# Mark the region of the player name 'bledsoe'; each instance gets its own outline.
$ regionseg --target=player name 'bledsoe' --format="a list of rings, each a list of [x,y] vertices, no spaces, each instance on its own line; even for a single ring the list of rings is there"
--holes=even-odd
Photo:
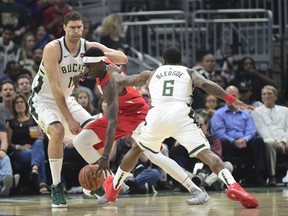
[[[84,72],[85,68],[85,66],[81,64],[79,64],[73,63],[75,64],[70,64],[66,66],[61,67],[61,70],[63,74],[69,73],[72,72]]]
[[[180,77],[184,74],[182,72],[178,71],[166,71],[162,72],[156,75],[157,78],[160,79],[163,77],[170,76],[176,76],[180,78],[182,78]]]

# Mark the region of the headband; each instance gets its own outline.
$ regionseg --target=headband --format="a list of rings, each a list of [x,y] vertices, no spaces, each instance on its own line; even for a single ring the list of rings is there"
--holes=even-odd
[[[86,63],[97,63],[101,61],[102,61],[108,64],[111,64],[112,62],[111,60],[104,56],[97,56],[99,57],[91,56],[84,56],[83,58],[83,62]]]

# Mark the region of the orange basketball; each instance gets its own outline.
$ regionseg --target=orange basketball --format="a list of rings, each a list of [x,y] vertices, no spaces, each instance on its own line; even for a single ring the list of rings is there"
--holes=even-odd
[[[98,169],[98,165],[97,164],[95,165],[87,165],[82,168],[79,173],[78,178],[80,185],[84,188],[91,191],[94,190],[95,190],[101,187],[104,181],[104,178],[103,171],[100,175],[96,176],[95,175]]]

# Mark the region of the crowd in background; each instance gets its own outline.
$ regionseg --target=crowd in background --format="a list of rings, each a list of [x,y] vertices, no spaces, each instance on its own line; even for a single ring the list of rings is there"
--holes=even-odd
[[[288,108],[277,104],[277,98],[280,94],[277,90],[277,83],[268,77],[265,71],[258,70],[253,59],[248,56],[241,59],[234,59],[233,55],[225,57],[222,62],[216,63],[213,53],[206,50],[198,50],[197,55],[197,65],[193,68],[206,78],[218,84],[234,96],[246,103],[254,106],[256,110],[251,113],[236,109],[222,101],[195,88],[193,96],[193,106],[198,124],[211,144],[211,149],[222,158],[230,171],[234,170],[234,175],[243,186],[274,186],[278,183],[288,183],[287,165],[288,161]],[[34,193],[49,194],[46,184],[51,181],[47,171],[47,137],[37,125],[29,113],[27,99],[30,95],[32,81],[38,70],[42,57],[44,46],[50,41],[63,35],[63,17],[73,9],[66,0],[31,1],[11,0],[2,0],[0,7],[0,91],[1,98],[0,111],[0,186],[1,196],[12,194],[22,195]],[[196,184],[204,186],[209,190],[223,190],[223,186],[205,165],[199,164],[197,160],[189,158],[187,152],[177,141],[171,138],[163,141],[163,153],[177,162],[184,168]],[[172,181],[161,169],[152,165],[147,158],[143,158],[126,182],[130,187],[129,193],[148,193],[157,190],[163,190],[182,189],[177,183]],[[102,23],[98,26],[93,26],[89,20],[85,20],[84,25],[83,38],[92,41],[97,41],[111,48],[121,50],[129,54],[127,42],[123,34],[122,17],[116,14],[111,14],[103,19]],[[106,115],[107,105],[100,92],[94,80],[86,78],[74,92],[75,99],[96,119]],[[64,167],[62,176],[68,192],[73,192],[72,188],[79,185],[77,181],[78,172],[86,163],[73,147],[72,140],[65,138],[63,144],[64,152]],[[129,136],[115,142],[113,154],[110,158],[112,168],[118,166],[119,161],[131,146]],[[149,90],[147,86],[136,86],[147,103],[150,104]]]

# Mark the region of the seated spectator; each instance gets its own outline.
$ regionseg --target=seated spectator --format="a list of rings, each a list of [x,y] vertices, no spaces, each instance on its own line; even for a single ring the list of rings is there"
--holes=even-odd
[[[9,80],[6,80],[1,83],[1,90],[2,102],[0,105],[0,114],[1,112],[0,118],[0,122],[4,125],[6,124],[6,120],[10,118],[10,108],[12,104],[13,97],[14,97],[16,92],[15,89],[15,85],[13,81]]]
[[[104,18],[101,25],[102,26],[97,27],[100,28],[100,43],[101,43],[108,47],[116,50],[120,50],[124,52],[125,52],[124,44],[125,44],[123,32],[123,24],[122,18],[120,15],[116,14],[110,14],[110,15]]]
[[[247,104],[251,105],[255,107],[258,107],[263,105],[264,104],[260,101],[255,101],[254,96],[252,92],[252,89],[249,83],[247,82],[241,82],[238,87],[239,91],[239,96],[240,100]]]
[[[11,191],[11,188],[17,186],[19,182],[20,175],[18,174],[13,175],[11,163],[9,156],[7,155],[8,147],[7,135],[5,125],[0,124],[0,196],[9,196]]]
[[[251,116],[247,111],[238,109],[231,104],[227,103],[224,107],[218,109],[214,114],[211,120],[211,134],[216,136],[221,140],[223,153],[223,160],[232,162],[233,166],[233,157],[240,157],[242,161],[247,162],[248,167],[255,167],[255,172],[253,177],[257,177],[253,181],[257,181],[257,185],[265,185],[266,175],[266,165],[265,155],[266,151],[265,144],[262,138],[256,135],[256,129],[253,120]],[[228,86],[226,89],[227,93],[231,94],[239,100],[239,93],[237,87],[233,86]]]
[[[31,77],[34,78],[37,73],[38,73],[39,67],[40,66],[43,54],[43,50],[40,48],[35,48],[33,51],[33,57],[32,55],[33,63],[32,65],[24,66],[23,70],[24,69],[27,70],[31,73]]]
[[[104,116],[107,116],[107,103],[105,99],[103,98],[105,97],[100,97],[99,101],[98,102],[98,107],[99,113],[93,116],[96,119],[100,118]]]
[[[87,91],[83,90],[81,90],[77,92],[76,97],[76,101],[89,113],[90,113],[91,116],[96,115],[96,110],[93,106],[91,102],[91,99]]]
[[[21,48],[21,53],[19,61],[20,64],[23,68],[27,66],[32,65],[34,64],[33,59],[33,49],[35,48],[36,44],[36,39],[34,33],[30,32],[26,32],[28,33],[25,33],[22,40],[20,50]]]
[[[244,57],[239,63],[238,69],[236,74],[234,78],[230,81],[229,85],[239,86],[240,83],[244,81],[250,84],[254,97],[255,100],[260,101],[261,99],[261,89],[266,85],[271,85],[276,87],[277,85],[275,81],[269,77],[265,75],[265,72],[257,70],[255,65],[255,61],[250,57]]]
[[[214,113],[217,108],[217,104],[218,98],[213,95],[206,95],[204,101],[204,105],[205,107],[201,109],[197,109],[196,112],[197,113],[203,116],[207,117],[208,122],[212,117]]]
[[[40,27],[39,25],[36,31],[36,46],[34,47],[38,47],[42,49],[44,48],[46,44],[56,38],[55,37],[53,34],[49,34],[45,26],[44,25],[40,25]]]
[[[32,88],[32,80],[30,76],[23,74],[24,75],[20,75],[17,79],[16,86],[17,92],[23,94],[26,98],[27,100],[30,97]]]
[[[287,155],[288,153],[288,108],[284,106],[276,105],[278,93],[277,89],[274,87],[269,85],[265,85],[262,90],[262,100],[265,105],[258,107],[252,112],[252,116],[256,126],[258,132],[263,138],[266,145],[267,152],[266,156],[268,173],[269,175],[269,180],[268,184],[271,186],[275,186],[277,182],[276,176],[276,158],[277,154],[283,154]]]
[[[134,194],[140,194],[145,193],[152,192],[151,188],[160,178],[160,172],[155,168],[150,168],[150,163],[147,157],[143,154],[140,158],[139,163],[137,164],[132,172],[132,176],[128,177],[124,182],[131,188],[125,193]],[[129,136],[125,136],[116,141],[113,146],[109,158],[111,161],[111,170],[115,173],[122,159],[131,147],[133,142],[136,142]],[[146,185],[148,187],[145,187],[145,183]]]
[[[234,56],[228,56],[223,59],[223,62],[220,75],[225,78],[226,81],[229,82],[235,77],[236,69],[237,71],[237,66],[234,58],[232,57]]]
[[[7,63],[5,71],[3,75],[0,75],[0,83],[1,83],[5,80],[10,80],[14,82],[16,82],[18,76],[21,70],[21,67],[19,63],[13,60],[12,60]]]
[[[20,55],[20,50],[19,46],[12,41],[14,34],[15,30],[14,30],[13,26],[8,25],[3,27],[2,37],[0,37],[0,57],[1,55],[0,62],[0,76],[2,76],[3,75],[6,68],[8,62],[13,60],[17,62],[19,61]]]
[[[12,118],[7,121],[7,125],[8,141],[11,151],[10,155],[12,163],[25,164],[31,167],[30,179],[36,184],[39,189],[39,194],[48,194],[48,191],[46,187],[46,181],[45,160],[44,151],[43,134],[40,128],[29,113],[28,106],[25,96],[18,93],[14,99],[13,98],[12,105],[11,114]]]

